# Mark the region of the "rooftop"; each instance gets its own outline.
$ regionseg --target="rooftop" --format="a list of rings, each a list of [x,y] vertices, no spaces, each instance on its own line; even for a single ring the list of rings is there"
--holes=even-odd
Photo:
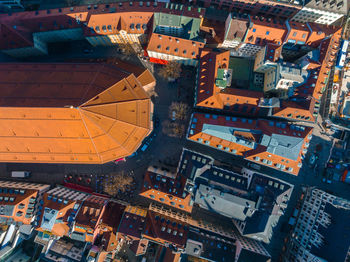
[[[148,198],[155,201],[160,202],[167,205],[187,212],[191,212],[192,208],[190,204],[191,196],[184,189],[186,183],[186,179],[184,176],[178,175],[175,177],[171,177],[158,173],[147,171],[144,180],[144,184],[141,190],[140,195]]]
[[[0,121],[4,127],[0,131],[3,146],[0,161],[13,162],[85,163],[103,163],[129,155],[140,145],[144,137],[148,135],[152,127],[150,116],[153,109],[153,105],[138,79],[131,73],[133,68],[129,66],[129,71],[108,64],[5,64],[0,65],[1,72],[0,88],[3,92],[0,98]],[[153,79],[148,77],[141,77],[142,84],[148,84]]]
[[[188,224],[176,219],[163,215],[161,215],[152,211],[148,211],[146,219],[145,228],[143,233],[143,237],[162,244],[168,243],[174,247],[175,249],[180,248],[180,249],[184,248],[187,240],[188,228]]]
[[[207,145],[226,152],[243,157],[248,160],[253,161],[297,175],[301,165],[301,155],[307,152],[308,142],[311,138],[312,128],[301,126],[260,119],[256,120],[241,118],[218,115],[214,115],[198,113],[193,113],[190,125],[190,129],[187,135],[187,138],[196,142]]]

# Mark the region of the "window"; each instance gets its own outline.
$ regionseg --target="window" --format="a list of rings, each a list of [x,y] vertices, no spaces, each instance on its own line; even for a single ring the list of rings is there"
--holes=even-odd
[[[160,49],[161,47],[161,45],[159,45],[158,44],[157,49]]]
[[[255,32],[256,32],[256,29],[254,27],[252,31]]]
[[[268,31],[266,31],[266,35],[269,35],[271,33]]]
[[[293,37],[296,37],[297,33],[298,32],[294,32],[293,35]]]
[[[175,51],[176,54],[178,52],[178,48],[175,48],[174,52]]]
[[[302,38],[305,38],[306,37],[306,33],[305,32],[302,36]]]
[[[183,54],[186,54],[188,52],[185,50],[184,49]]]
[[[96,26],[95,29],[96,32],[100,32],[100,30],[99,26]]]

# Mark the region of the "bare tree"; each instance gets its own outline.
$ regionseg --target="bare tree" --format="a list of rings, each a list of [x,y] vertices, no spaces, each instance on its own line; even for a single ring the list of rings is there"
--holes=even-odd
[[[162,132],[167,135],[169,135],[171,132],[171,124],[169,120],[166,120],[162,122]]]
[[[168,136],[173,137],[178,137],[178,138],[182,137],[185,133],[185,125],[181,123],[177,122],[170,122],[169,120],[165,120],[162,124],[162,132]]]
[[[105,180],[103,184],[103,188],[104,192],[111,196],[115,196],[118,192],[124,192],[127,190],[128,186],[131,186],[133,181],[133,179],[132,177],[127,175],[123,170],[122,172],[113,174],[110,180]]]
[[[169,110],[169,116],[172,120],[173,116],[175,116],[175,119],[178,120],[185,120],[187,117],[188,112],[190,108],[188,105],[182,102],[174,102],[170,105]]]
[[[172,133],[174,137],[180,137],[178,138],[182,137],[185,133],[185,125],[180,123],[173,123],[172,129]]]
[[[170,61],[164,66],[160,69],[159,74],[162,77],[169,80],[172,79],[176,79],[180,77],[181,71],[181,64],[174,61]]]

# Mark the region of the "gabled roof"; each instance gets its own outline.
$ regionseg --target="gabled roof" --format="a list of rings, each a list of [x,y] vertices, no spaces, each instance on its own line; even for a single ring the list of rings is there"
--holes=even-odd
[[[194,113],[191,118],[190,127],[187,138],[196,142],[216,148],[232,154],[241,156],[248,160],[256,162],[297,175],[301,166],[301,157],[307,150],[308,145],[306,145],[311,138],[312,128],[273,121],[259,119],[257,120],[217,115]]]
[[[147,46],[147,52],[151,51],[153,52],[167,54],[180,57],[191,59],[198,59],[199,57],[200,50],[204,47],[204,43],[196,40],[191,40],[173,36],[169,36],[161,34],[156,33],[152,33]]]
[[[149,210],[146,218],[145,229],[142,234],[144,238],[163,244],[163,245],[167,243],[174,246],[176,248],[184,248],[187,240],[188,228],[188,224],[173,218],[163,215],[154,212]]]
[[[191,195],[185,191],[186,178],[182,175],[178,175],[174,178],[164,175],[157,173],[147,171],[144,179],[144,183],[141,189],[140,195],[142,196],[180,210],[185,211],[190,213],[192,210],[191,199]]]
[[[224,40],[232,41],[233,40],[242,41],[248,29],[249,24],[249,20],[248,19],[238,18],[230,16],[228,17],[231,18],[229,22],[228,28],[225,32],[225,35]]]

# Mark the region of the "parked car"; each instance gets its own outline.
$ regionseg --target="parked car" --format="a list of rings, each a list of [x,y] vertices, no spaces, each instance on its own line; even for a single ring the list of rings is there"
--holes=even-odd
[[[31,172],[27,171],[12,171],[11,173],[11,177],[16,178],[28,178],[30,176]]]
[[[247,166],[254,169],[259,171],[261,168],[261,166],[257,164],[253,163],[248,163]]]
[[[92,53],[93,53],[93,49],[84,49],[83,51],[85,54]]]
[[[313,167],[315,166],[316,162],[319,158],[319,156],[318,155],[314,153],[314,154],[311,155],[309,161],[310,166]]]

